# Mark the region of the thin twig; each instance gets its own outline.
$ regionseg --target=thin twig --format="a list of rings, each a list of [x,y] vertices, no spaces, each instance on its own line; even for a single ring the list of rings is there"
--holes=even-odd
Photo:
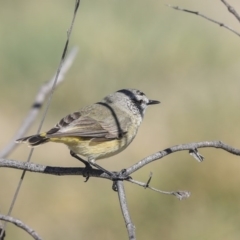
[[[24,223],[21,221],[10,216],[7,216],[0,214],[0,220],[1,220],[12,223],[20,228],[24,230],[36,240],[42,240],[42,239],[37,233],[37,232],[32,229]]]
[[[77,12],[80,2],[80,0],[76,0],[75,6],[74,8],[74,12],[70,27],[67,33],[67,37],[66,41],[62,55],[58,68],[53,84],[50,92],[48,100],[46,105],[46,109],[45,109],[40,123],[37,132],[37,134],[40,133],[42,126],[47,114],[53,96],[54,90],[55,92],[55,87],[58,80],[58,78],[62,68],[68,48],[68,43],[69,45],[70,38],[75,20]]]
[[[239,36],[240,36],[240,33],[228,26],[223,23],[220,22],[210,18],[202,14],[197,11],[194,11],[186,9],[181,8],[177,6],[173,6],[168,4],[165,6],[167,6],[176,10],[182,11],[193,14],[197,15],[208,20],[209,21],[219,25],[219,26],[224,28],[234,33]]]
[[[77,12],[80,2],[80,0],[76,0],[75,9],[74,7],[74,12],[70,27],[67,33],[67,38],[62,55],[58,68],[55,78],[53,83],[45,109],[40,123],[38,128],[37,132],[38,134],[41,130],[42,126],[47,114],[52,98],[55,88],[57,81],[63,65],[67,51],[69,42],[76,16]],[[19,181],[15,192],[8,211],[7,216],[10,216],[16,200],[21,187],[22,182],[23,182],[26,171],[24,170],[21,176]],[[32,148],[28,156],[27,161],[28,162],[30,162],[34,149],[35,148]],[[5,230],[6,226],[6,224],[5,222],[3,229]]]
[[[48,95],[49,94],[54,82],[56,74],[55,74],[53,78],[49,81],[43,84],[40,88],[36,96],[31,108],[29,112],[25,118],[22,124],[17,132],[11,140],[8,145],[3,148],[0,153],[0,158],[2,158],[6,157],[14,150],[17,145],[15,142],[15,140],[20,138],[24,136],[35,120],[43,104],[43,103]],[[58,78],[58,80],[56,86],[57,86],[65,80],[65,76],[68,71],[72,65],[77,54],[78,48],[74,47],[70,52],[67,57],[63,64],[61,72]]]
[[[148,181],[147,182],[145,185],[145,190],[148,186],[149,188],[149,185],[152,179],[153,174],[151,173],[153,172],[150,172]]]
[[[162,194],[172,195],[176,197],[180,200],[182,200],[186,198],[190,197],[190,192],[188,191],[166,191],[160,190],[150,186],[145,183],[138,181],[137,181],[133,179],[129,179],[128,181],[137,185],[154,191]]]
[[[126,199],[126,195],[125,193],[123,181],[117,181],[117,185],[118,195],[122,212],[125,222],[127,230],[128,230],[128,234],[129,240],[136,240],[135,227],[132,222],[130,216],[127,205]]]
[[[236,10],[228,3],[224,0],[221,0],[222,3],[227,7],[228,11],[234,15],[236,19],[240,22],[240,16]]]

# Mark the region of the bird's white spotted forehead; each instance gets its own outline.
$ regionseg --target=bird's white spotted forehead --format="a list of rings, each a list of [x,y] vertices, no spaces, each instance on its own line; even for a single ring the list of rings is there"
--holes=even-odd
[[[118,91],[115,93],[119,93],[123,96],[127,97],[131,99],[142,100],[147,99],[146,95],[142,92],[140,90],[134,89],[123,89]]]

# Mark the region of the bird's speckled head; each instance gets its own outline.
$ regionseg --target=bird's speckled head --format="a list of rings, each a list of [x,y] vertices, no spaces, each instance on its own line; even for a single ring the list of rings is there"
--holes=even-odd
[[[160,102],[156,100],[152,100],[148,99],[144,93],[139,90],[135,89],[123,89],[109,95],[104,98],[104,102],[110,104],[114,104],[118,106],[124,110],[124,108],[129,111],[129,110],[134,114],[139,114],[143,117],[145,113],[145,111],[148,105],[159,104]]]

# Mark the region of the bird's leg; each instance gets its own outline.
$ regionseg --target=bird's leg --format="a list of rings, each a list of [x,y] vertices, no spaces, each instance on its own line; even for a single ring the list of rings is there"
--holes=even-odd
[[[107,174],[112,178],[116,177],[115,176],[115,174],[107,170],[100,166],[101,165],[96,164],[95,159],[89,158],[88,160],[89,164],[90,164],[100,170]]]
[[[95,159],[89,158],[88,161],[85,160],[79,157],[76,153],[71,150],[70,153],[71,156],[77,159],[82,162],[85,166],[85,173],[82,175],[87,178],[86,179],[85,182],[87,182],[90,176],[89,175],[89,170],[91,170],[93,166],[98,169],[102,171],[108,175],[110,176],[110,177],[113,181],[120,180],[125,180],[130,178],[132,178],[128,176],[124,176],[125,169],[123,169],[120,173],[112,172],[109,171],[100,166],[101,165],[96,164]]]
[[[119,172],[111,172],[107,170],[100,166],[101,165],[96,164],[95,159],[90,159],[92,158],[88,159],[89,163],[96,168],[100,170],[109,175],[112,181],[116,184],[116,181],[119,180],[127,180],[131,178],[132,177],[128,176],[125,175],[126,169],[124,169],[118,173]],[[113,187],[113,189],[115,188],[117,187]]]
[[[91,165],[88,161],[84,160],[77,155],[76,153],[71,150],[70,153],[71,156],[77,159],[82,162],[85,166],[84,173],[83,172],[83,177],[86,177],[85,182],[87,182],[90,176],[89,175],[89,170],[93,169],[92,168]]]
[[[82,162],[85,166],[86,167],[88,168],[91,167],[90,163],[87,161],[81,158],[75,153],[72,151],[70,151],[71,156],[77,159]]]

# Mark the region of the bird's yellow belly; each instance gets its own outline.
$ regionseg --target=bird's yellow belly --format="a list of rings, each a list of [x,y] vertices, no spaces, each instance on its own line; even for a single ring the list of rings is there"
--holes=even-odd
[[[114,155],[122,151],[129,145],[132,140],[133,139],[128,139],[127,136],[122,137],[124,138],[118,139],[108,140],[104,139],[100,140],[96,139],[86,139],[78,137],[69,137],[55,138],[51,138],[50,141],[55,142],[62,143],[66,144],[69,148],[71,150],[77,154],[87,158],[91,158],[95,159],[95,160],[109,157]]]

